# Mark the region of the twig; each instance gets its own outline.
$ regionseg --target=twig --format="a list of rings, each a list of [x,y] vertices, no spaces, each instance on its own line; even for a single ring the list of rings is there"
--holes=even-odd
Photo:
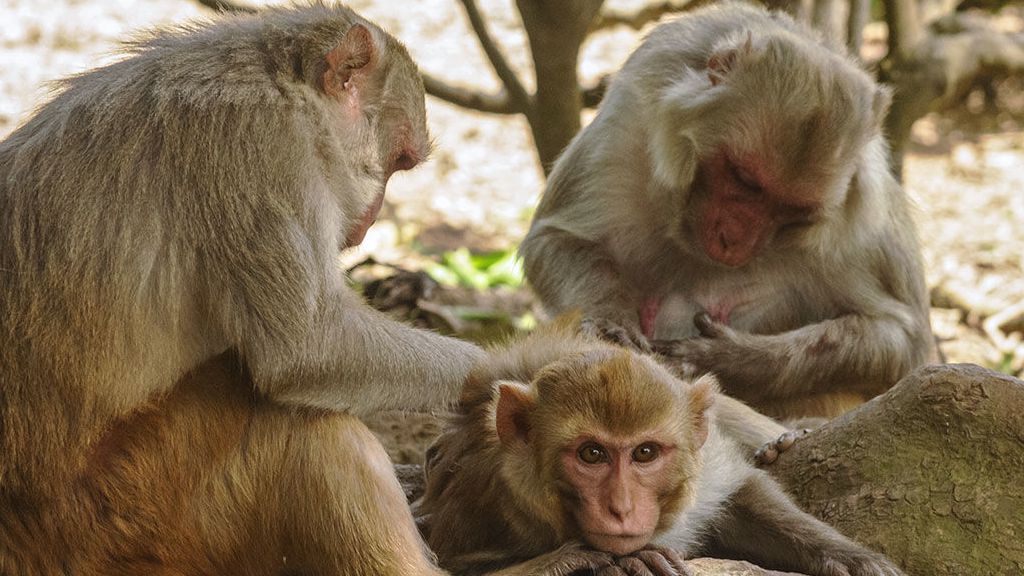
[[[257,8],[234,2],[230,0],[196,0],[197,3],[218,12],[231,13],[254,13],[259,12]]]
[[[508,95],[509,106],[516,112],[529,113],[532,106],[532,99],[511,67],[487,29],[486,24],[474,0],[461,0],[471,26],[478,39],[494,70],[504,86]]]
[[[686,11],[704,3],[700,1],[674,0],[668,0],[663,2],[648,5],[634,12],[626,12],[609,10],[601,14],[596,18],[591,26],[591,31],[601,30],[621,25],[627,26],[638,31],[648,24],[659,20],[663,15]]]
[[[1000,352],[1007,353],[1013,352],[1019,343],[1019,339],[1010,338],[1003,332],[1002,327],[1024,317],[1024,299],[990,316],[983,322],[982,326],[985,333],[993,342]]]
[[[495,95],[478,92],[474,90],[459,87],[448,84],[424,72],[422,76],[426,93],[430,95],[455,105],[465,108],[495,114],[515,114],[519,112],[512,105],[504,91]]]

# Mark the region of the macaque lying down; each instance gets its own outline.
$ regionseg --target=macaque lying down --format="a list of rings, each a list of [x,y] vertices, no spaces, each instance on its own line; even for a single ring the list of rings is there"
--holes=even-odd
[[[442,567],[456,574],[559,576],[575,573],[672,575],[688,573],[682,559],[696,554],[744,559],[766,567],[821,576],[902,575],[892,562],[852,541],[800,509],[766,473],[754,467],[736,438],[744,438],[744,428],[770,430],[778,424],[718,392],[710,375],[689,382],[677,378],[651,356],[579,334],[578,322],[564,319],[508,347],[496,349],[469,376],[454,414],[427,455],[425,495],[415,505],[415,512]]]

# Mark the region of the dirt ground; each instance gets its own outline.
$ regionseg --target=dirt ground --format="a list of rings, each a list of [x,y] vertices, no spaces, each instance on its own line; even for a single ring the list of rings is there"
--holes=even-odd
[[[972,362],[1020,375],[1024,367],[1020,330],[1024,329],[1024,185],[1024,138],[1020,92],[1010,87],[996,112],[974,103],[950,114],[926,118],[915,127],[915,145],[906,159],[905,183],[918,206],[918,223],[933,300],[933,324],[947,358],[954,362]],[[431,161],[415,171],[396,175],[390,187],[385,210],[358,253],[345,256],[348,264],[370,255],[381,261],[415,267],[437,253],[465,245],[478,250],[510,248],[524,235],[543,184],[524,119],[467,112],[428,98],[428,113],[436,147]],[[116,44],[138,30],[210,16],[208,11],[188,0],[55,0],[43,3],[24,0],[0,0],[0,137],[15,129],[47,95],[49,81],[117,59]],[[424,70],[449,81],[495,91],[499,87],[455,0],[423,0],[416,2],[353,0],[349,4],[405,41]],[[641,36],[624,28],[602,32],[586,44],[581,66],[584,79],[592,80],[619,67]],[[527,48],[511,0],[480,0],[493,32],[516,67],[528,70]],[[433,434],[435,426],[417,415],[378,422],[397,461],[417,461],[423,442]],[[1002,313],[1006,322],[985,332],[985,319]],[[615,8],[636,5],[641,0],[609,1]]]

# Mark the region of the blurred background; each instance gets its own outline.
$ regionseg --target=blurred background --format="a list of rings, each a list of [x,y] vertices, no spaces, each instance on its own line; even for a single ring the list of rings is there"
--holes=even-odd
[[[590,120],[607,76],[617,69],[657,20],[694,7],[694,2],[647,0],[565,0],[561,2],[494,0],[354,1],[348,4],[404,41],[428,78],[428,101],[429,122],[437,146],[429,163],[392,179],[384,211],[361,247],[343,259],[376,305],[423,324],[484,341],[532,326],[540,314],[523,282],[514,254],[543,188],[544,170],[578,126]],[[904,183],[916,204],[933,308],[932,320],[943,351],[950,361],[976,363],[1019,376],[1024,372],[1024,137],[1024,8],[996,0],[800,0],[782,5],[858,55],[879,78],[894,84],[898,93],[888,128]],[[227,3],[214,0],[0,0],[0,135],[6,135],[48,98],[50,81],[119,59],[118,44],[139,30],[213,17],[217,9],[255,10],[272,2]],[[551,87],[543,97],[531,98],[538,83]]]

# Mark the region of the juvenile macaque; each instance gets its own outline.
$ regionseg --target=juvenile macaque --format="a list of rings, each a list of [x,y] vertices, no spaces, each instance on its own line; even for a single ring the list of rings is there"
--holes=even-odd
[[[680,558],[700,553],[745,559],[767,567],[822,576],[877,576],[902,574],[891,562],[843,537],[835,530],[798,509],[773,480],[753,466],[719,423],[719,415],[735,406],[720,406],[711,375],[691,383],[678,380],[649,356],[591,338],[576,336],[564,325],[537,334],[505,350],[497,351],[469,376],[456,414],[427,454],[426,493],[415,507],[441,565],[456,574],[493,574],[505,576],[561,576],[589,568],[602,575],[629,574],[675,575],[685,572]]]
[[[520,248],[529,281],[551,313],[581,308],[593,332],[647,350],[652,346],[694,373],[714,372],[726,392],[776,417],[832,416],[881,392],[928,358],[932,345],[920,254],[906,196],[887,170],[887,151],[880,128],[891,97],[849,58],[826,45],[787,16],[734,2],[700,10],[657,27],[617,74],[596,118],[571,144],[555,166],[529,234]]]
[[[60,93],[0,145],[0,574],[97,574],[83,558],[92,545],[69,537],[71,525],[95,523],[83,538],[115,528],[155,538],[148,560],[172,573],[257,573],[227,568],[255,531],[268,530],[294,541],[265,551],[297,550],[317,560],[309,574],[435,574],[413,531],[392,539],[376,511],[392,508],[396,527],[412,523],[376,442],[353,416],[380,409],[438,407],[454,400],[467,371],[483,354],[476,346],[398,324],[369,308],[349,287],[335,260],[339,251],[359,244],[378,213],[389,176],[423,161],[429,149],[421,79],[402,44],[348,9],[317,4],[154,34],[134,45],[126,60],[67,80]],[[269,404],[248,414],[248,428],[278,433],[235,436],[238,394],[221,397],[211,390],[208,408],[201,390],[186,405],[175,400],[174,384],[201,363],[231,350],[248,375],[243,383]],[[183,451],[183,475],[203,465],[224,484],[208,503],[192,482],[171,483],[164,507],[149,507],[143,493],[124,488],[92,517],[86,502],[100,497],[89,486],[115,484],[121,475],[147,477],[174,451]],[[216,572],[195,568],[174,548],[176,515],[216,517],[224,500],[262,498],[269,490],[288,495],[292,512],[280,516],[283,506],[247,502],[209,526],[210,550],[193,549],[222,563]],[[165,441],[146,444],[144,457],[122,461],[109,454],[154,410],[159,421],[206,416],[213,435],[191,436],[171,422]],[[109,559],[131,557],[139,539],[107,539]],[[212,449],[205,442],[228,442],[223,451],[237,459],[194,462]],[[45,550],[46,559],[26,554]]]

